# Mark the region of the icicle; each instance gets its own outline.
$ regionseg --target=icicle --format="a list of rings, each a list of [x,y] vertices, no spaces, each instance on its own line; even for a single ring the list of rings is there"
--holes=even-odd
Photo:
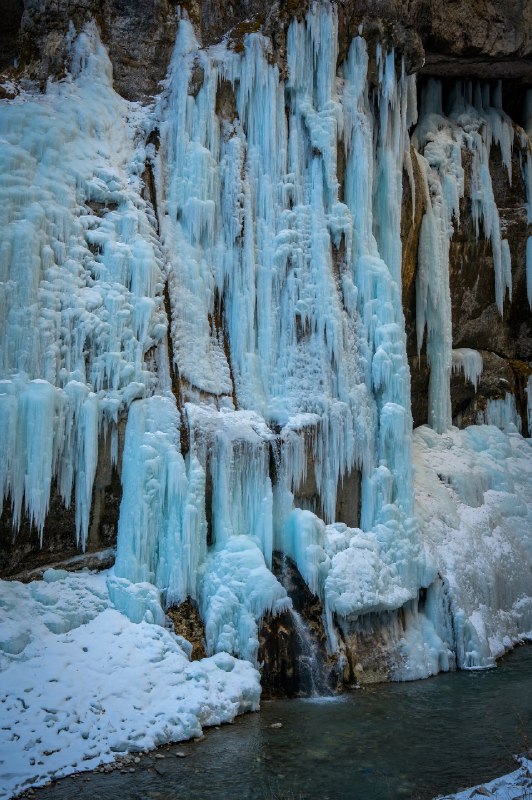
[[[467,348],[461,348],[452,350],[452,369],[453,373],[457,373],[462,372],[465,379],[473,384],[476,391],[479,380],[483,370],[483,361],[482,356],[478,351]]]
[[[522,425],[521,418],[517,411],[515,397],[511,394],[507,392],[504,398],[500,399],[489,399],[485,411],[479,413],[478,424],[494,425],[506,432],[517,431],[521,434]]]
[[[204,514],[204,469],[193,455],[189,456],[187,467],[179,451],[179,434],[180,418],[173,398],[156,396],[132,404],[127,423],[122,472],[123,493],[120,512],[115,575],[131,582],[147,582],[155,584],[161,592],[167,606],[197,595],[198,569],[205,557],[207,532]],[[120,608],[121,591],[112,598]]]
[[[42,534],[54,478],[68,507],[74,486],[77,539],[85,548],[98,454],[98,437],[132,400],[149,392],[154,379],[144,364],[144,354],[166,333],[161,307],[161,252],[139,191],[138,160],[132,141],[131,106],[113,91],[111,65],[92,22],[76,38],[70,30],[72,73],[66,81],[48,82],[46,94],[20,98],[3,106],[0,118],[0,192],[2,199],[0,206],[0,337],[5,344],[0,353],[0,375],[4,391],[1,398],[13,426],[5,438],[9,449],[2,468],[2,497],[11,496],[14,525],[19,525],[23,508]]]

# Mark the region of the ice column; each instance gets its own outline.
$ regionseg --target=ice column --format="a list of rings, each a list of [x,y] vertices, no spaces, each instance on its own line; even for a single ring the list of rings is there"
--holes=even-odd
[[[501,107],[500,86],[492,91],[488,85],[456,84],[449,99],[450,111],[447,117],[443,111],[441,82],[430,79],[424,89],[420,119],[413,136],[425,182],[426,206],[420,236],[416,290],[418,349],[422,347],[426,328],[427,334],[427,354],[431,370],[429,388],[429,424],[440,433],[451,426],[451,409],[449,383],[452,365],[452,319],[449,286],[449,250],[455,224],[459,224],[460,200],[464,195],[464,173],[462,165],[462,150],[467,149],[471,154],[471,209],[478,237],[481,226],[485,237],[490,239],[493,253],[496,303],[501,315],[507,290],[511,300],[512,284],[510,249],[507,240],[502,239],[499,215],[494,198],[489,166],[490,149],[493,142],[499,144],[510,182],[512,178],[512,150],[514,133],[511,121]]]
[[[364,366],[366,383],[375,399],[375,410],[365,418],[365,427],[373,438],[376,454],[366,466],[363,475],[362,526],[367,529],[373,525],[382,506],[394,502],[407,516],[412,510],[410,383],[401,299],[401,262],[400,217],[402,186],[402,167],[408,127],[415,118],[415,96],[412,79],[396,78],[394,52],[384,55],[378,48],[379,84],[375,111],[370,105],[367,80],[368,56],[364,40],[358,37],[353,40],[343,72],[344,145],[346,154],[345,187],[346,203],[353,218],[353,244],[348,254],[352,273],[344,276],[344,292],[348,302],[354,296],[361,323],[361,359]]]
[[[112,429],[115,446],[118,415],[125,412],[132,400],[152,391],[154,376],[147,370],[144,356],[165,334],[165,319],[161,312],[161,255],[149,210],[140,195],[140,174],[143,163],[143,145],[135,146],[132,107],[112,90],[112,67],[92,22],[76,37],[72,28],[69,34],[72,61],[71,72],[63,81],[48,81],[46,93],[3,101],[0,117],[0,316],[0,399],[4,454],[0,478],[2,498],[10,497],[14,524],[18,527],[23,509],[42,534],[54,479],[67,508],[75,491],[77,537],[85,546],[100,437]]]

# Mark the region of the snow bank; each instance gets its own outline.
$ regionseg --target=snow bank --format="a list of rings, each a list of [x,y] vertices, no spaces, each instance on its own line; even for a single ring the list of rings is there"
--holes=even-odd
[[[445,797],[438,798],[438,800],[468,800],[485,796],[494,800],[525,800],[532,791],[532,759],[520,758],[520,768],[512,772],[487,783],[478,785]]]
[[[43,580],[26,585],[16,582],[0,582],[0,605],[3,615],[0,624],[0,797],[8,797],[31,785],[40,785],[55,777],[96,767],[100,763],[112,761],[116,754],[154,748],[161,744],[200,735],[202,727],[232,721],[237,714],[258,709],[260,693],[259,673],[247,662],[238,661],[224,652],[197,662],[188,662],[186,642],[162,627],[143,621],[135,625],[110,605],[106,579],[113,580],[112,574],[72,574],[59,570],[47,570]]]

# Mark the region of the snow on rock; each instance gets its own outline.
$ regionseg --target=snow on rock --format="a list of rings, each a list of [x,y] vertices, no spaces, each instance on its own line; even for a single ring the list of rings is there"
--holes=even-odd
[[[437,800],[470,800],[474,798],[488,797],[492,800],[525,800],[532,791],[532,760],[525,758],[520,758],[520,767],[513,772],[502,776],[487,783],[478,785],[453,794],[437,798]]]
[[[448,644],[455,650],[459,668],[488,667],[517,641],[532,636],[532,599],[530,595],[530,577],[532,566],[532,443],[515,432],[506,433],[493,426],[482,425],[460,430],[454,428],[441,436],[425,426],[416,430],[414,440],[416,507],[423,533],[423,540],[442,582],[437,591],[445,596],[454,630]],[[437,605],[428,610],[437,622]]]
[[[89,769],[113,760],[116,754],[150,749],[165,743],[200,735],[202,727],[232,721],[237,714],[259,708],[260,680],[258,672],[247,662],[239,661],[225,653],[190,663],[181,640],[163,627],[143,621],[136,625],[112,607],[106,585],[116,580],[111,574],[68,573],[51,569],[44,574],[44,580],[26,585],[15,582],[0,582],[0,605],[3,611],[0,626],[0,797],[8,797],[31,785],[40,785],[55,777]]]

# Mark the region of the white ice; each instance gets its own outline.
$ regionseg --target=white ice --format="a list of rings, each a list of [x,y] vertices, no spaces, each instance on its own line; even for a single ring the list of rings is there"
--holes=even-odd
[[[529,795],[532,788],[532,761],[523,757],[518,759],[520,765],[518,769],[484,784],[480,784],[457,793],[438,798],[437,800],[467,800],[471,798],[485,796],[497,800],[523,800]]]
[[[532,565],[532,542],[530,538],[532,519],[532,443],[515,432],[505,432],[492,425],[479,425],[460,430],[453,428],[441,436],[425,426],[416,430],[414,452],[417,515],[423,530],[423,540],[442,582],[437,592],[446,596],[453,623],[454,642],[450,642],[457,655],[457,665],[461,668],[488,667],[516,642],[532,634],[532,598],[530,594],[530,572]]]
[[[185,642],[165,628],[145,621],[135,624],[113,608],[107,591],[106,574],[72,574],[59,570],[47,570],[43,581],[26,584],[0,581],[0,603],[4,612],[0,625],[1,714],[0,745],[0,797],[9,797],[31,785],[40,785],[56,777],[94,768],[99,764],[112,761],[117,754],[152,749],[164,743],[200,736],[203,727],[232,721],[237,714],[259,708],[260,675],[248,662],[238,661],[226,653],[190,663]]]

